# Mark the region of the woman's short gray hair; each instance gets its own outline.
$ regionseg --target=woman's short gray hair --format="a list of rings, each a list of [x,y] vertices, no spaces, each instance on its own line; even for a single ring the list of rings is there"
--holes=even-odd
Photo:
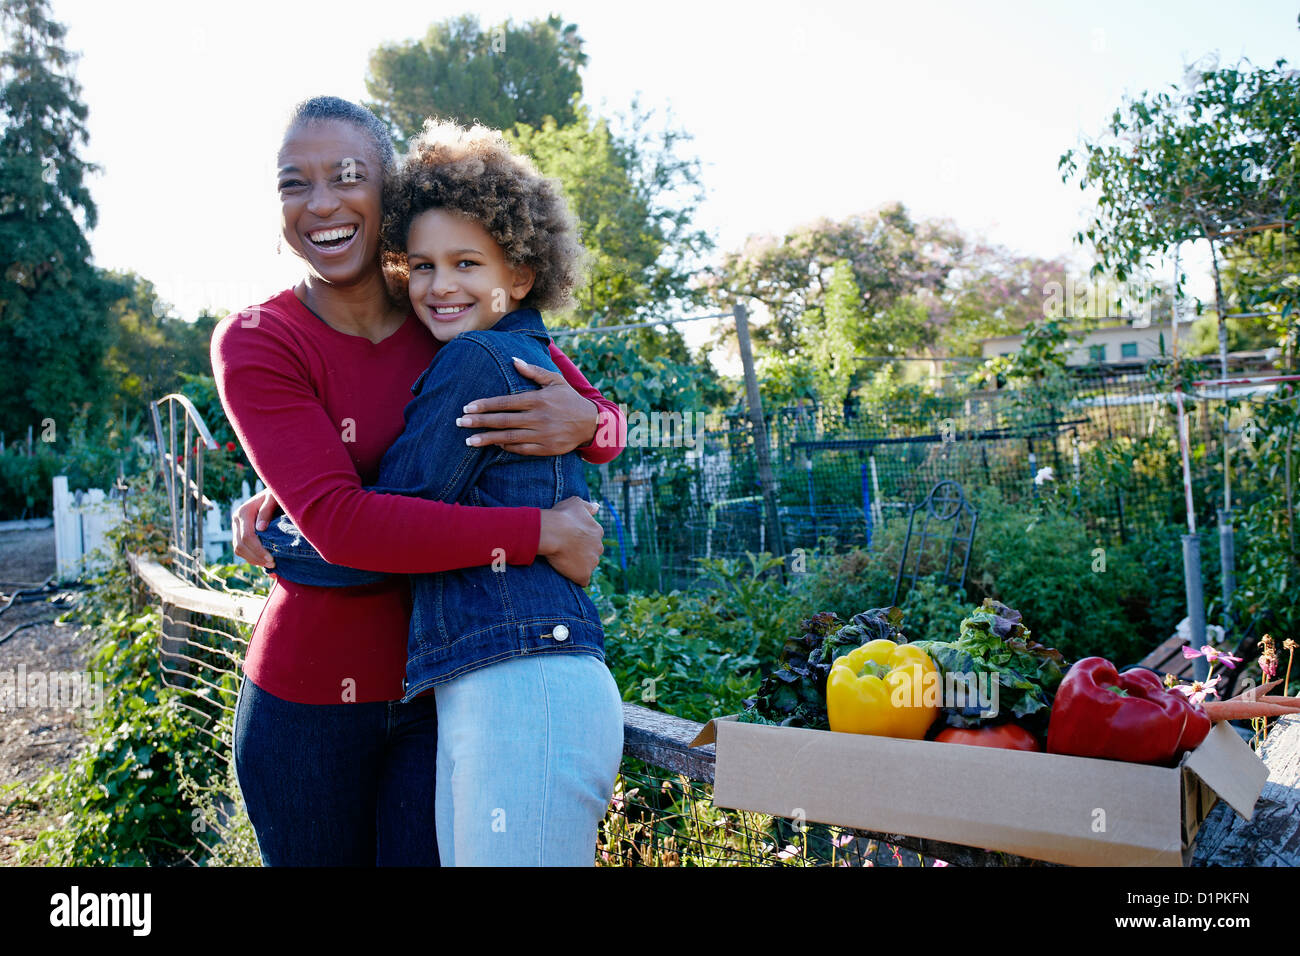
[[[372,140],[386,175],[392,173],[396,165],[395,150],[389,129],[375,114],[365,107],[335,96],[316,96],[298,103],[291,112],[286,132],[301,124],[316,121],[336,120],[351,123],[366,133]]]

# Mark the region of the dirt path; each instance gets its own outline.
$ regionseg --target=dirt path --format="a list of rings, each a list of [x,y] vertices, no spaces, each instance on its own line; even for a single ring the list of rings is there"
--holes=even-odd
[[[55,626],[51,620],[62,610],[41,599],[31,603],[16,603],[0,615],[0,640],[21,624],[35,621],[50,622],[19,630],[0,644],[0,786],[18,781],[33,782],[50,769],[66,767],[84,743],[82,724],[89,700],[83,699],[82,706],[69,705],[69,694],[60,697],[51,691],[49,678],[56,675],[63,690],[70,691],[73,684],[88,690],[94,685],[86,671],[87,633],[77,626]],[[21,587],[39,585],[55,571],[55,546],[53,529],[0,532],[0,606]],[[0,865],[14,865],[16,853],[15,842],[30,840],[37,831],[32,810],[5,809],[12,797],[0,791]]]

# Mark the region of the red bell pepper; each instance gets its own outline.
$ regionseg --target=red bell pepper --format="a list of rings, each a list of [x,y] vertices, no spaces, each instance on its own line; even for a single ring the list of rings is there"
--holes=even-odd
[[[1074,664],[1061,682],[1050,713],[1047,752],[1160,765],[1174,765],[1185,752],[1195,749],[1211,730],[1211,722],[1204,709],[1179,692],[1167,689],[1156,674],[1143,668],[1119,674],[1112,663],[1100,657],[1088,657]]]

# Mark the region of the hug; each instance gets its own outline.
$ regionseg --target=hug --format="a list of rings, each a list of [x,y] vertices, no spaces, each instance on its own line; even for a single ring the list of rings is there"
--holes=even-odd
[[[386,127],[365,108],[334,97],[317,97],[295,108],[277,159],[283,242],[304,261],[305,279],[259,306],[257,324],[225,319],[213,336],[212,359],[223,406],[267,491],[238,512],[236,552],[275,574],[275,585],[250,641],[234,720],[234,758],[240,787],[266,865],[589,865],[623,752],[620,692],[604,662],[602,625],[585,591],[603,548],[581,464],[610,461],[622,447],[595,440],[625,433],[618,408],[602,397],[549,338],[541,312],[563,308],[581,277],[582,249],[564,194],[496,131],[430,120],[400,165]]]

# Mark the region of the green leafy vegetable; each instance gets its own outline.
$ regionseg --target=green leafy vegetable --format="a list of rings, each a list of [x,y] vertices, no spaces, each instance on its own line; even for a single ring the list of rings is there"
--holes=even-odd
[[[745,701],[746,707],[739,721],[817,729],[829,729],[825,697],[827,679],[834,660],[871,640],[882,638],[903,642],[901,635],[902,613],[897,607],[871,609],[855,615],[847,624],[832,612],[818,613],[801,623],[800,632],[786,641],[777,670],[764,679],[755,697]]]
[[[947,684],[947,674],[974,675],[979,686],[996,678],[999,714],[990,717],[983,714],[979,703],[943,709],[946,722],[952,727],[972,727],[1006,718],[1008,713],[1031,729],[1045,731],[1053,695],[1064,674],[1064,659],[1060,652],[1033,641],[1029,629],[1023,625],[1020,612],[992,599],[986,600],[961,622],[959,637],[953,641],[920,641],[915,644],[934,660]]]

